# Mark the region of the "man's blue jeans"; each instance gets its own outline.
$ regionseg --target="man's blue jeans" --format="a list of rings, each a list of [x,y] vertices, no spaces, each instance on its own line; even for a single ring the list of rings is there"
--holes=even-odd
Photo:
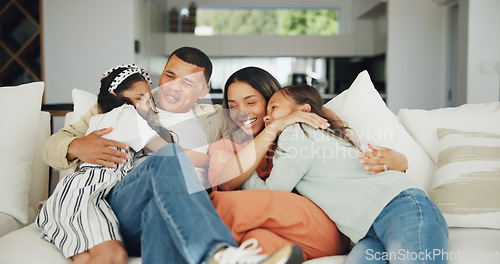
[[[402,192],[389,203],[382,211],[372,225],[366,236],[356,244],[348,256],[344,264],[359,263],[447,263],[448,228],[444,218],[439,210],[433,202],[429,200],[423,191],[416,189],[410,189]]]
[[[142,256],[143,264],[156,263],[207,263],[214,252],[224,246],[238,246],[229,229],[224,224],[215,210],[205,190],[189,194],[188,186],[203,190],[191,162],[180,147],[175,144],[168,144],[131,171],[113,188],[107,199],[115,213],[120,223],[120,228],[125,248],[130,256]]]

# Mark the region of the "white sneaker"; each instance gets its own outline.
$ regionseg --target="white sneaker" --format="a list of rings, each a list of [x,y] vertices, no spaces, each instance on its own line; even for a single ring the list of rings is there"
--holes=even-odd
[[[242,243],[239,248],[229,247],[216,253],[213,258],[217,264],[298,264],[302,263],[303,256],[300,247],[293,245],[286,246],[270,256],[264,254],[258,255],[263,250],[257,247],[258,241],[255,239],[249,239]]]

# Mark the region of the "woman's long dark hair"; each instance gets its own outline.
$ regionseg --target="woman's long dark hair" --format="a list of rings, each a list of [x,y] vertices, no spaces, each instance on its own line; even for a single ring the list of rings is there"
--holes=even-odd
[[[243,82],[248,84],[258,91],[265,99],[267,103],[274,93],[281,89],[280,83],[268,72],[260,68],[251,66],[249,67],[243,68],[235,72],[230,76],[226,82],[224,89],[223,102],[223,108],[228,109],[228,89],[230,85],[236,82]]]
[[[287,86],[280,90],[284,96],[291,100],[297,105],[309,104],[311,108],[311,113],[314,113],[326,119],[330,125],[327,129],[321,130],[326,134],[332,136],[337,137],[346,141],[351,146],[359,150],[359,148],[349,136],[347,132],[351,129],[341,120],[334,120],[326,116],[323,111],[323,99],[317,89],[311,86],[307,85],[296,85],[292,86]],[[299,124],[306,134],[307,135],[303,127],[304,124]]]
[[[241,69],[233,73],[228,79],[225,84],[224,90],[223,101],[222,107],[229,110],[228,101],[228,91],[230,85],[236,82],[241,82],[249,84],[253,88],[262,94],[267,104],[272,95],[281,89],[281,86],[274,76],[273,76],[268,72],[263,69],[257,67],[250,66]],[[272,151],[268,151],[266,155],[266,161],[269,169],[272,161]],[[227,117],[230,119],[229,111],[226,111]],[[236,148],[233,144],[233,148],[236,149]],[[234,144],[234,139],[232,139],[232,140]]]
[[[97,100],[100,113],[106,113],[117,107],[118,107],[124,104],[129,104],[133,106],[133,102],[127,97],[123,96],[123,92],[131,89],[134,84],[141,81],[146,81],[142,75],[138,73],[132,74],[120,83],[113,92],[117,95],[112,94],[108,91],[109,87],[114,79],[122,72],[128,68],[123,67],[115,70],[105,77],[101,79],[101,85]],[[150,107],[149,111],[143,118],[147,121],[149,126],[161,136],[166,142],[172,143],[173,139],[170,131],[159,124],[156,117],[157,113]],[[152,101],[151,104],[154,109],[154,102]],[[151,100],[153,100],[152,96]]]

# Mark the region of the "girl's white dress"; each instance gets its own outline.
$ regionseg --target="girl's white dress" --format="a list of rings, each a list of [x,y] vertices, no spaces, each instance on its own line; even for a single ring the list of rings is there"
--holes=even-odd
[[[53,193],[43,205],[35,222],[42,229],[42,237],[56,245],[66,258],[88,250],[98,244],[110,240],[122,240],[119,230],[119,223],[112,209],[105,199],[115,184],[123,178],[133,167],[134,154],[143,149],[147,143],[158,135],[148,125],[146,121],[140,117],[132,105],[124,105],[104,114],[98,115],[91,118],[87,133],[104,128],[113,127],[113,131],[103,137],[124,143],[130,147],[130,151],[121,150],[129,153],[131,157],[125,164],[117,164],[116,168],[106,168],[95,164],[83,163],[79,166],[79,171],[67,176],[58,183]]]

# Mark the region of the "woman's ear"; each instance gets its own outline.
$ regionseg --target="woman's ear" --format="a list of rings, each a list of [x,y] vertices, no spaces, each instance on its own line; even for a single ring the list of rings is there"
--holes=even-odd
[[[306,103],[299,107],[299,110],[305,112],[311,112],[311,107],[310,105]]]

